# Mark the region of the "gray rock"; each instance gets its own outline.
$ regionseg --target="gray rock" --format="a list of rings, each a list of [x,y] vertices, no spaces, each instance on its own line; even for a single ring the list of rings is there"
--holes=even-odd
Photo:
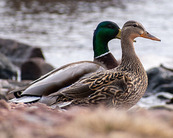
[[[157,92],[165,91],[163,92],[169,92],[173,94],[173,82],[171,81],[170,83],[166,84],[162,84],[155,89],[156,93]]]
[[[170,100],[165,103],[169,104],[173,104],[173,98],[170,99]]]
[[[148,109],[151,110],[157,110],[161,111],[164,110],[171,111],[172,113],[173,109],[173,105],[159,105],[157,106],[153,106]]]
[[[40,48],[38,47],[32,47],[26,44],[17,42],[17,41],[12,40],[8,39],[1,39],[0,37],[0,52],[7,56],[12,62],[14,64],[18,66],[19,66],[26,61],[31,58],[38,57],[44,59],[44,57]]]
[[[17,77],[17,67],[11,63],[11,62],[6,56],[1,53],[0,54],[0,78],[3,79],[11,79],[15,77],[16,79]]]
[[[168,92],[173,93],[173,71],[171,69],[165,68],[162,64],[160,67],[154,68],[151,69],[147,71],[148,79],[148,83],[149,81],[147,92],[155,92],[153,93],[160,92]]]
[[[22,64],[21,69],[21,79],[24,80],[33,80],[37,79],[41,76],[49,72],[54,69],[51,65],[45,62],[46,61],[41,58],[32,58],[30,59],[24,63]]]

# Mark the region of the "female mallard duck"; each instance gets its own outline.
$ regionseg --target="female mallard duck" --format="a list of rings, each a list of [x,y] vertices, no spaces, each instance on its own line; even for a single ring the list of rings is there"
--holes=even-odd
[[[43,96],[39,101],[48,105],[55,106],[63,108],[72,105],[92,105],[103,104],[109,107],[122,108],[128,109],[138,102],[138,100],[142,97],[146,90],[148,83],[147,75],[140,61],[135,52],[133,44],[133,40],[137,37],[142,37],[158,41],[160,41],[159,39],[149,34],[144,28],[141,24],[135,21],[129,21],[124,24],[122,31],[121,38],[122,56],[122,60],[120,65],[114,69],[106,70],[90,74],[90,75],[83,78],[68,87],[59,90],[55,93],[51,94],[47,96]]]
[[[54,105],[60,107],[64,107],[72,105],[92,105],[103,104],[109,107],[121,108],[127,109],[131,107],[138,102],[145,92],[148,84],[148,79],[145,71],[142,64],[136,54],[134,48],[133,44],[133,40],[137,37],[142,37],[147,38],[153,40],[160,41],[159,39],[153,36],[147,32],[141,24],[135,21],[127,21],[122,28],[121,39],[122,55],[122,59],[121,64],[117,67],[113,69],[101,71],[100,72],[92,73],[91,75],[81,79],[72,85],[47,96],[43,96],[39,101],[48,105]]]
[[[66,65],[54,70],[33,82],[28,86],[24,88],[17,90],[11,92],[19,99],[14,99],[11,101],[16,102],[33,102],[39,100],[41,96],[45,96],[55,92],[74,83],[83,77],[91,73],[107,69],[111,69],[117,66],[118,64],[117,60],[116,60],[110,52],[108,46],[108,42],[113,39],[116,38],[120,38],[120,30],[118,26],[118,25],[113,22],[109,21],[102,21],[97,27],[94,33],[93,41],[94,61],[95,62],[89,61],[82,61],[69,64]],[[23,98],[19,98],[19,97],[23,97],[23,95],[27,95],[28,97]]]

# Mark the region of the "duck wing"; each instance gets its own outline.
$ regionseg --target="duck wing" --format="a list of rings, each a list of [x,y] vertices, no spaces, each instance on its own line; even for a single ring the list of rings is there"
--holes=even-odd
[[[47,103],[48,99],[51,104],[47,104],[50,105],[58,103],[70,101],[75,101],[72,103],[76,103],[75,102],[80,104],[86,102],[88,102],[99,101],[99,98],[104,97],[106,96],[104,95],[111,95],[116,93],[119,91],[124,91],[127,87],[127,75],[126,75],[122,72],[117,72],[109,70],[106,71],[98,72],[92,74],[88,77],[84,78],[80,80],[74,84],[57,92],[44,97],[40,100],[42,101],[40,102]],[[98,100],[94,100],[94,99],[98,99]]]
[[[86,76],[91,73],[98,71],[101,71],[106,69],[105,67],[98,63],[90,61],[80,61],[82,62],[77,62],[63,66],[62,67],[55,70],[54,70],[33,82],[27,87],[25,88],[20,89],[17,91],[13,91],[13,92],[17,99],[23,96],[39,96],[39,97],[48,95],[57,91],[74,83],[80,79]],[[22,91],[24,92],[21,92]]]

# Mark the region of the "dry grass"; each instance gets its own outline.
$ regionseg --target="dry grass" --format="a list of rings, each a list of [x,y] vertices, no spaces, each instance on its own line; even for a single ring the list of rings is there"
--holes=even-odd
[[[0,137],[5,138],[24,138],[62,138],[173,138],[173,111],[157,110],[147,110],[140,108],[140,110],[134,110],[129,112],[125,111],[118,111],[114,109],[107,109],[102,107],[94,108],[86,108],[76,107],[72,108],[67,111],[60,111],[57,109],[54,110],[50,108],[43,104],[33,104],[29,105],[21,104],[11,104],[4,101],[0,101]]]
[[[137,113],[128,113],[124,111],[117,111],[113,109],[106,109],[100,108],[94,111],[90,110],[84,111],[84,113],[77,116],[74,121],[59,130],[60,133],[64,136],[71,138],[90,138],[88,137],[99,138],[130,138],[172,138],[173,136],[173,130],[169,124],[161,120],[155,119],[153,118],[155,117],[147,117]],[[173,120],[173,115],[172,118]]]

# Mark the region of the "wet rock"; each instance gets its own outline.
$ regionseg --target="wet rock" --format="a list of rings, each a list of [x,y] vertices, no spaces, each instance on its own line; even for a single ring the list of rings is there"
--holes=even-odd
[[[159,105],[157,106],[152,106],[148,109],[153,110],[161,110],[159,111],[165,110],[173,112],[173,105]]]
[[[41,76],[49,72],[54,69],[53,66],[52,66],[49,64],[45,62],[46,61],[41,58],[32,58],[22,64],[21,67],[21,79],[24,80],[33,80],[37,79]]]
[[[173,98],[170,99],[170,100],[165,103],[167,104],[173,104]]]
[[[0,78],[3,79],[11,79],[15,77],[16,79],[17,75],[17,67],[11,63],[11,62],[6,56],[1,53],[0,54]]]
[[[156,97],[162,100],[168,100],[172,98],[173,96],[173,94],[172,94],[168,92],[159,92],[155,94]]]
[[[155,89],[155,91],[159,92],[163,91],[172,93],[173,95],[173,82],[172,82],[168,84],[162,84]]]
[[[6,97],[8,92],[11,87],[11,86],[7,80],[0,80],[0,101],[2,99],[7,101],[7,97]]]
[[[165,92],[163,91],[173,93],[173,71],[170,69],[163,67],[163,65],[162,65],[159,67],[153,68],[147,71],[148,76],[148,80],[149,84],[148,87],[147,92],[155,92],[153,93],[160,92]]]
[[[159,95],[156,97],[162,100],[168,100],[170,98],[163,96],[165,95]]]
[[[20,89],[27,86],[32,82],[27,80],[23,81],[12,80],[8,80],[0,79],[0,99],[9,100],[13,98],[14,98],[14,94],[10,92],[17,89]]]
[[[161,67],[169,71],[173,72],[173,62],[171,63],[165,63],[160,65],[160,67]]]
[[[26,44],[17,42],[17,41],[12,40],[8,39],[1,39],[0,37],[0,52],[7,56],[12,62],[14,64],[19,66],[30,58],[39,57],[43,59],[44,59],[44,57],[40,48],[38,47],[32,47]]]

